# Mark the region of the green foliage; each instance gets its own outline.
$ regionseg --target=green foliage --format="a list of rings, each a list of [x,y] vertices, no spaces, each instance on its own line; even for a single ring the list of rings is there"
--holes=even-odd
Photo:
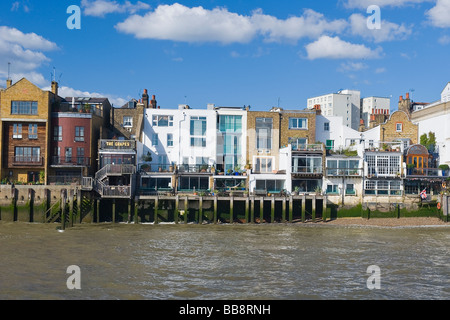
[[[439,169],[444,170],[449,170],[449,165],[445,164],[443,164],[439,166]]]
[[[420,144],[426,147],[429,151],[433,152],[436,144],[436,137],[435,133],[431,132],[427,133],[429,134],[424,134],[420,136]]]

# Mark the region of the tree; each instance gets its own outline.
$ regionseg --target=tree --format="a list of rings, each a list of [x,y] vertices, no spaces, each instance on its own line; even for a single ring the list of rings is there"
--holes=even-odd
[[[424,146],[431,152],[433,152],[436,144],[436,137],[435,133],[429,131],[428,136],[425,132],[424,134],[420,136],[420,144]]]

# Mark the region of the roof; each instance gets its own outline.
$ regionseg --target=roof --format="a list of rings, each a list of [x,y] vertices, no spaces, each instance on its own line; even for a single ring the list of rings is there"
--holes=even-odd
[[[89,103],[94,104],[99,103],[104,103],[109,98],[104,97],[66,97],[65,100],[70,103],[74,100],[72,99],[74,98],[75,102],[82,103]]]

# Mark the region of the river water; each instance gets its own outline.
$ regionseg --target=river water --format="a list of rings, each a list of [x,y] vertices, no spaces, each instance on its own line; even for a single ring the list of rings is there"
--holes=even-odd
[[[352,227],[292,224],[256,225],[133,225],[119,224],[79,225],[61,232],[52,224],[0,223],[0,300],[16,299],[119,300],[238,300],[369,299],[450,299],[450,227],[416,227],[404,228]],[[79,266],[81,290],[69,290],[66,283],[71,274],[67,273],[67,268],[73,265]],[[367,273],[367,268],[373,265],[380,267],[379,289],[368,290],[367,281],[371,274]]]

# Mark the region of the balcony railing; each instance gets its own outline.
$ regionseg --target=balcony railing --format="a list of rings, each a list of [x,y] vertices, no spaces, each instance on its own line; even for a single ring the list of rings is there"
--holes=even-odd
[[[82,181],[82,177],[80,176],[49,176],[48,179],[48,183],[51,185],[81,185]]]
[[[352,169],[344,168],[346,169],[331,168],[327,168],[326,173],[327,176],[362,176],[363,169],[355,168],[356,169]]]
[[[132,189],[131,186],[104,186],[106,185],[102,186],[102,193],[101,193],[103,197],[120,197],[127,198],[131,197],[131,193]]]
[[[44,158],[43,157],[31,156],[15,156],[11,158],[11,163],[16,166],[42,166],[44,162]]]
[[[170,164],[143,164],[139,165],[139,170],[142,172],[166,172],[173,173],[175,166]]]
[[[414,168],[412,169],[407,169],[407,176],[414,176],[433,177],[437,177],[448,176],[442,174],[442,170],[441,169],[433,168]]]
[[[323,152],[324,150],[323,144],[292,144],[292,151],[300,151],[319,152]]]
[[[323,168],[321,167],[315,167],[293,166],[292,169],[291,173],[294,174],[323,174]]]
[[[180,165],[178,168],[178,173],[211,173],[212,166],[204,165]]]
[[[51,165],[56,166],[89,166],[91,158],[89,157],[65,157],[53,156],[52,159]]]

